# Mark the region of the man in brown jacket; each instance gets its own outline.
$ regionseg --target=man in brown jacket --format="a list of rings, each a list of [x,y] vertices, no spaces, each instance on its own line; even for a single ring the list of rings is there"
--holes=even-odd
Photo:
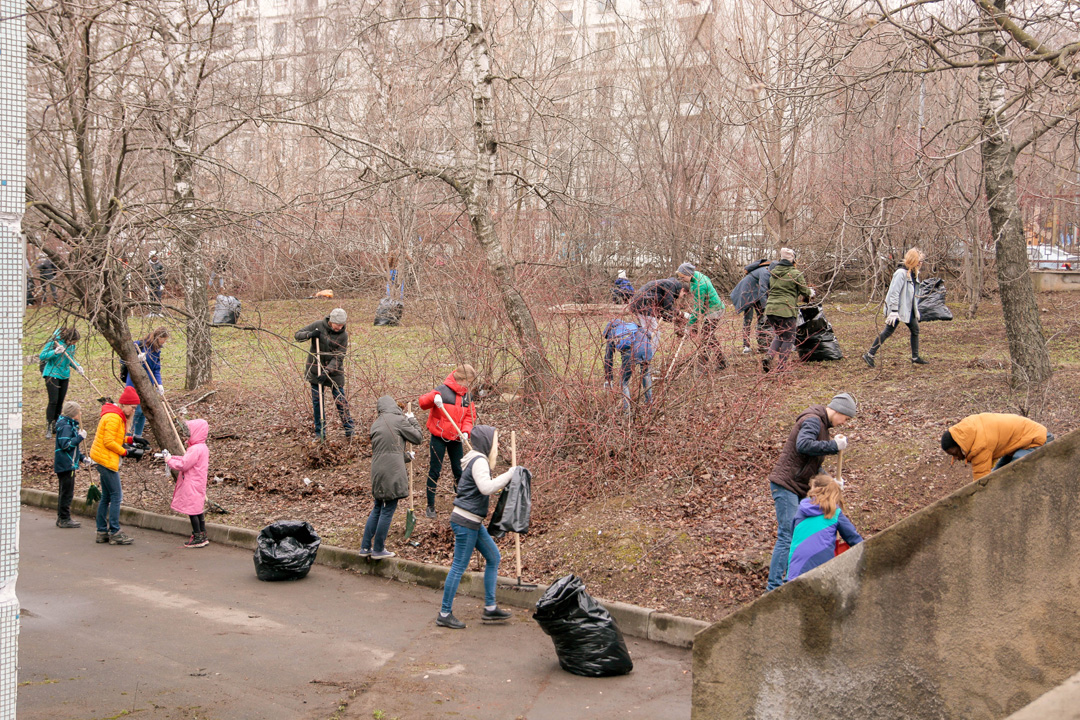
[[[777,538],[771,559],[767,590],[771,590],[783,584],[787,569],[793,528],[792,524],[800,502],[808,493],[810,479],[819,472],[825,456],[834,455],[846,449],[848,442],[844,435],[839,435],[834,439],[830,439],[830,429],[844,424],[857,415],[857,403],[849,393],[843,392],[833,397],[828,406],[814,405],[799,415],[781,452],[780,456],[769,477],[771,493],[774,501],[777,519]]]

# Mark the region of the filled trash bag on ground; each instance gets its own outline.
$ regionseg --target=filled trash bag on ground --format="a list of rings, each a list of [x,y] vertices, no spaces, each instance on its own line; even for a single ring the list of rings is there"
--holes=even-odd
[[[241,308],[241,303],[235,296],[227,296],[219,294],[216,297],[212,320],[212,324],[216,325],[225,324],[236,324],[239,320]]]
[[[940,320],[945,321],[952,321],[954,316],[946,304],[946,290],[944,280],[940,278],[931,278],[920,282],[917,294],[917,304],[921,322]]]
[[[531,472],[523,467],[516,467],[508,485],[500,494],[495,510],[489,523],[489,532],[494,536],[499,537],[508,532],[527,533],[529,528],[531,512]]]
[[[796,348],[802,361],[826,361],[839,360],[843,358],[843,353],[833,331],[831,325],[825,317],[820,306],[800,306],[796,332]]]
[[[278,521],[262,529],[257,538],[257,547],[254,554],[254,560],[257,577],[264,581],[296,580],[304,578],[308,573],[315,559],[321,540],[311,525],[304,521]]]
[[[402,317],[404,306],[400,300],[395,300],[388,297],[385,297],[379,301],[376,311],[374,322],[374,326],[399,326]]]
[[[552,584],[537,603],[533,617],[544,632],[552,638],[561,668],[571,673],[588,677],[601,677],[623,675],[632,671],[633,663],[621,633],[611,615],[587,593],[582,580],[570,573]]]

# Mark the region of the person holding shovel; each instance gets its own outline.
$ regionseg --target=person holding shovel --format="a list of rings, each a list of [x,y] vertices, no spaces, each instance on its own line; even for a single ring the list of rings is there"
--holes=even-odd
[[[45,381],[48,398],[46,413],[46,439],[53,436],[57,420],[64,405],[70,381],[70,371],[72,367],[81,372],[81,368],[73,359],[76,344],[81,337],[76,327],[65,327],[56,331],[39,354],[39,360],[42,365],[42,375]]]
[[[160,394],[165,395],[161,375],[161,352],[169,338],[169,331],[163,326],[159,326],[143,339],[135,342],[138,353],[138,360],[141,366],[140,371],[146,373],[157,389]],[[140,404],[136,404],[132,422],[132,435],[142,437],[146,421]],[[127,387],[134,388],[134,383],[131,375],[132,369],[124,367],[121,371]]]
[[[443,384],[418,399],[419,408],[429,411],[427,429],[431,434],[429,468],[427,483],[427,501],[426,518],[436,518],[435,496],[444,456],[448,454],[456,489],[462,473],[461,464],[464,448],[475,421],[475,412],[469,391],[477,376],[476,370],[470,364],[462,364],[446,377]]]
[[[323,388],[329,385],[346,437],[353,437],[354,427],[345,393],[345,377],[344,366],[349,337],[346,328],[347,316],[344,308],[334,308],[328,316],[305,327],[295,333],[294,338],[299,342],[310,340],[310,347],[305,365],[305,377],[311,388],[315,435],[320,439],[325,439],[325,409],[323,405]]]
[[[770,491],[774,502],[777,521],[777,537],[770,563],[767,590],[773,590],[783,583],[788,569],[789,555],[792,538],[792,524],[798,510],[800,501],[808,495],[810,479],[818,474],[825,456],[843,452],[848,447],[848,439],[840,434],[834,439],[830,437],[830,428],[841,427],[857,415],[857,403],[849,393],[843,392],[834,396],[827,406],[815,405],[802,412],[798,417],[769,476]]]
[[[137,445],[134,437],[126,435],[126,428],[141,400],[133,387],[126,387],[119,397],[117,404],[105,403],[102,408],[90,454],[91,460],[97,464],[101,485],[101,496],[96,516],[96,542],[114,545],[128,545],[133,542],[132,538],[121,531],[119,523],[122,490],[119,470],[121,458],[126,457],[139,461],[145,453],[148,444],[139,437]]]
[[[420,426],[412,412],[403,412],[401,407],[390,395],[379,397],[377,404],[377,417],[370,429],[372,455],[371,468],[372,493],[374,500],[374,506],[365,524],[361,545],[360,555],[377,560],[394,557],[396,553],[385,550],[385,542],[398,501],[408,496],[409,484],[406,464],[414,460],[415,453],[406,449],[406,443],[419,444],[423,441]]]

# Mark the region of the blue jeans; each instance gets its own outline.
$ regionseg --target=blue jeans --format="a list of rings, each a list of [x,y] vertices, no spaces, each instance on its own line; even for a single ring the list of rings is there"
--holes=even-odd
[[[478,550],[485,560],[484,580],[485,606],[491,606],[497,604],[495,595],[498,569],[501,558],[499,551],[486,528],[482,526],[475,530],[470,529],[451,521],[451,527],[455,535],[454,556],[445,583],[441,610],[444,614],[452,612],[452,604],[462,577],[467,568],[474,549]]]
[[[1055,436],[1051,433],[1047,433],[1047,438],[1046,443],[1042,446],[1018,450],[1008,455],[1001,457],[994,466],[993,470],[999,469],[1012,462],[1021,458],[1053,441]]]
[[[107,532],[114,534],[120,531],[119,519],[122,494],[119,472],[107,468],[99,464],[97,468],[99,474],[102,496],[100,500],[96,516],[96,524],[97,532]]]
[[[140,405],[135,406],[134,414],[132,415],[131,436],[142,436],[146,421],[145,416]]]
[[[385,541],[398,503],[397,499],[386,501],[376,499],[372,510],[366,522],[361,545],[362,550],[369,551],[373,549],[378,553],[382,553],[385,549]]]
[[[770,481],[770,490],[774,501],[777,520],[777,538],[771,558],[767,589],[771,590],[783,584],[788,567],[790,548],[793,531],[792,524],[798,509],[799,499],[796,494]]]

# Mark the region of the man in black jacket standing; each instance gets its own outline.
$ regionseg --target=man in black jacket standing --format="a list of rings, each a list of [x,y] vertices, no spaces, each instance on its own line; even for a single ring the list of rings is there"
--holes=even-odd
[[[347,438],[352,436],[354,427],[344,390],[345,382],[344,364],[348,343],[348,334],[345,328],[347,317],[344,308],[334,308],[328,317],[309,325],[294,334],[295,341],[311,340],[310,347],[305,367],[305,378],[311,386],[315,434],[321,439],[325,438],[323,398],[323,387],[329,385]]]

